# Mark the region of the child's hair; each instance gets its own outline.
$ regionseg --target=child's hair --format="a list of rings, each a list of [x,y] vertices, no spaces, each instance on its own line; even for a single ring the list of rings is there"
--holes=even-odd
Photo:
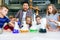
[[[30,18],[32,21],[32,17],[30,16],[26,16],[26,18],[24,19]]]
[[[1,5],[0,7],[2,10],[4,6],[6,9],[10,9],[5,5]]]
[[[9,18],[10,19],[14,18],[14,16],[10,15]]]
[[[14,18],[14,16],[10,15],[9,18],[10,19]]]
[[[0,5],[0,12],[2,8]]]
[[[60,15],[59,16],[60,18]]]
[[[14,18],[16,19],[14,20],[18,20],[12,15],[10,15],[9,18],[10,20]]]
[[[31,21],[29,25],[30,27],[32,24],[32,17],[30,16],[26,16],[26,21],[28,17],[29,19],[30,17]]]
[[[60,21],[60,16],[59,14],[58,21]]]
[[[47,11],[46,11],[49,16],[50,12],[48,11],[48,7],[51,6],[52,6],[53,10],[52,11],[53,14],[56,14],[57,13],[57,9],[56,9],[55,5],[51,4],[49,4],[47,8]]]
[[[1,12],[1,6],[0,8],[0,14]]]
[[[38,16],[41,20],[41,16],[38,15],[34,18],[38,18]]]
[[[60,14],[59,17],[60,19]]]
[[[1,5],[0,8],[1,10]]]

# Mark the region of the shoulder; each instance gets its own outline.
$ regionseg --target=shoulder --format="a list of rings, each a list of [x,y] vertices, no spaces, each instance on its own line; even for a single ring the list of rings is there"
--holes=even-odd
[[[27,11],[31,16],[32,14],[33,13],[31,9],[27,9],[29,10]]]
[[[30,9],[27,10],[30,12],[32,12],[32,10]]]
[[[56,13],[55,16],[59,16],[60,14],[58,13]]]
[[[4,19],[7,19],[8,17],[9,16],[5,16]]]
[[[49,15],[46,15],[46,17],[49,17]]]
[[[10,19],[6,16],[5,15],[4,19],[8,20]]]
[[[22,10],[20,10],[17,12],[17,17],[21,12],[22,14]]]
[[[59,13],[54,14],[57,15],[59,15]]]
[[[22,12],[22,10],[17,11],[20,12]]]

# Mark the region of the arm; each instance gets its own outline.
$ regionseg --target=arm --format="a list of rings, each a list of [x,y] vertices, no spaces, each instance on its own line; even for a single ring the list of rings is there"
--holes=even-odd
[[[56,23],[58,26],[58,21],[56,21],[52,19],[51,19],[48,21]]]
[[[48,20],[46,20],[47,24],[46,25],[47,31],[52,31],[53,30],[49,24],[48,25]]]
[[[6,23],[8,23],[11,24],[14,27],[14,23],[13,24],[11,20],[9,20],[9,18],[6,17]],[[15,21],[14,22],[15,22]]]
[[[46,25],[47,31],[53,31],[53,30],[50,26],[49,24]]]
[[[14,27],[14,24],[11,22],[8,23],[12,25],[12,27]]]
[[[31,16],[31,18],[33,13],[31,9],[30,8],[27,14],[29,15],[26,16]]]
[[[15,16],[17,18],[19,18],[20,10],[19,10]]]
[[[11,30],[9,29],[5,30],[2,31],[6,32],[11,32]]]
[[[59,31],[60,29],[59,27],[60,27],[60,26],[57,26],[57,29],[55,30]]]
[[[60,26],[57,26],[58,27],[54,30],[52,31],[56,32],[60,30],[60,27],[59,29]]]

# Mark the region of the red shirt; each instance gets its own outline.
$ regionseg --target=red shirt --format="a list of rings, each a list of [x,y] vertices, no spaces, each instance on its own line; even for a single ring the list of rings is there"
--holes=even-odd
[[[12,32],[14,28],[15,27],[12,27],[8,25],[7,24],[4,28],[5,30],[10,29]]]

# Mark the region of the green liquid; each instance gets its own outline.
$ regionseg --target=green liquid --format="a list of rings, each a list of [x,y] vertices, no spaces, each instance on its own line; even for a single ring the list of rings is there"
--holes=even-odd
[[[38,30],[30,29],[30,33],[31,32],[35,33],[38,32]]]

